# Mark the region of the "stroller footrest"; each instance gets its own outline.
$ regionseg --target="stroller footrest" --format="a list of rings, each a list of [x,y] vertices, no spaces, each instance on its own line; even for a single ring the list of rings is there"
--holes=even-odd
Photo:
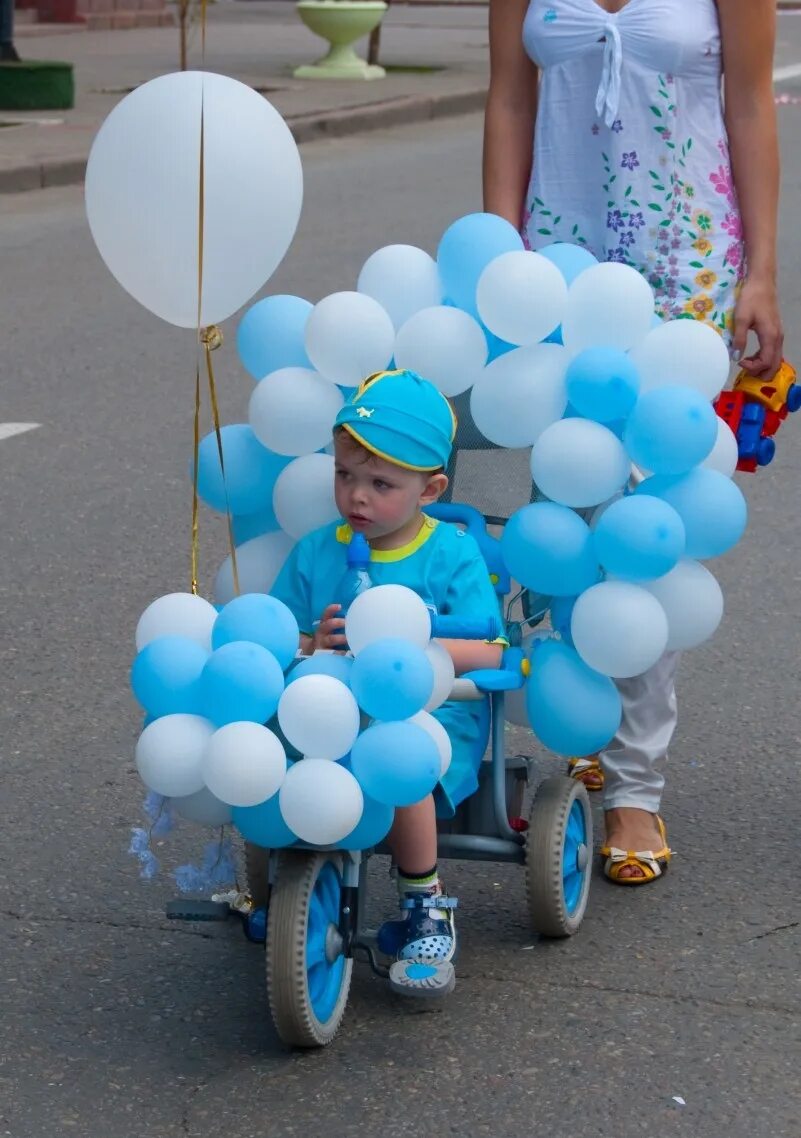
[[[441,998],[453,991],[456,981],[454,966],[449,962],[430,964],[411,961],[394,961],[389,970],[389,985],[396,994],[418,998]]]

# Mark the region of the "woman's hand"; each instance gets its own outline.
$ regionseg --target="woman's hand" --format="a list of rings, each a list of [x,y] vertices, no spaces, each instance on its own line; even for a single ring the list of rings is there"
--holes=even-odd
[[[347,644],[344,633],[345,623],[344,617],[336,615],[341,611],[341,604],[331,604],[325,609],[314,633],[313,646],[315,650],[320,649],[340,651],[345,651]]]
[[[736,352],[745,353],[749,332],[754,331],[759,346],[755,354],[740,359],[740,366],[756,378],[771,379],[781,365],[784,335],[775,282],[771,279],[747,277],[743,285],[735,308],[733,345]]]

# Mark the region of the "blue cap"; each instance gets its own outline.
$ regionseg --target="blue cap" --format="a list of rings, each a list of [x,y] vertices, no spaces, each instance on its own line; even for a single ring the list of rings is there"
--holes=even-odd
[[[337,415],[334,427],[343,427],[359,443],[369,451],[397,466],[423,472],[447,466],[456,429],[456,419],[448,401],[435,386],[415,373],[405,369],[378,373],[366,379]]]

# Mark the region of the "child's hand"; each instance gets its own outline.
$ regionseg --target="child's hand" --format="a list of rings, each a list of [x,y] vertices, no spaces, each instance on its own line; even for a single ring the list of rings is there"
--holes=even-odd
[[[344,634],[345,618],[337,615],[341,610],[342,606],[338,604],[330,604],[324,611],[314,634],[314,648],[341,651],[346,650],[346,638]]]

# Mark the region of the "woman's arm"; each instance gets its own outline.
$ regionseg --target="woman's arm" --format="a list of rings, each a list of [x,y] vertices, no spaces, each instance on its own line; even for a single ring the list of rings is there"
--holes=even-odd
[[[748,271],[735,311],[734,349],[743,353],[749,333],[752,329],[758,338],[758,351],[742,361],[742,366],[754,376],[770,378],[782,363],[783,331],[777,296],[776,267],[777,221],[779,188],[779,157],[772,73],[776,28],[776,0],[718,0],[724,63],[725,116],[729,139],[734,180],[742,217]]]
[[[490,0],[489,12],[490,82],[484,121],[483,177],[485,210],[502,216],[519,229],[522,221],[526,191],[531,170],[532,148],[537,102],[537,69],[524,51],[522,35],[524,17],[528,7],[528,0]]]

